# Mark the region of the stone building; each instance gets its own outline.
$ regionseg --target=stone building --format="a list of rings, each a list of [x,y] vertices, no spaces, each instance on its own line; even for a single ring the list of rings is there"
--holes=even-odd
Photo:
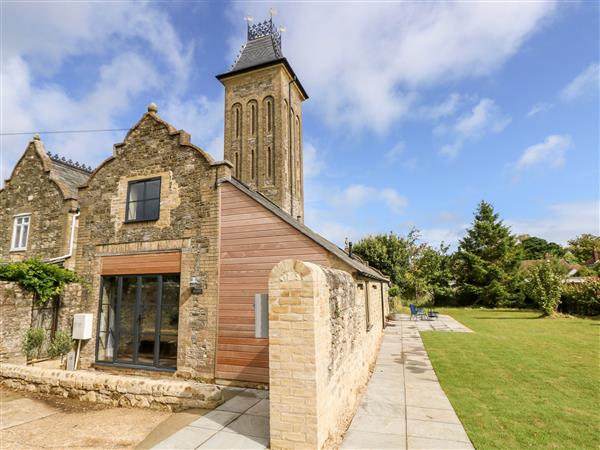
[[[0,191],[0,226],[3,231],[0,243],[0,261],[16,261],[34,257],[56,261],[66,261],[67,266],[73,262],[67,257],[72,254],[77,230],[78,206],[78,187],[86,181],[91,172],[91,168],[55,157],[46,152],[40,138],[37,134],[27,147],[24,153],[16,165],[9,179],[5,180],[5,185]]]
[[[60,257],[85,279],[77,311],[94,313],[95,337],[82,346],[82,364],[105,370],[169,375],[240,384],[267,384],[269,380],[269,335],[263,325],[269,322],[268,308],[262,306],[269,289],[269,273],[281,261],[292,258],[343,271],[351,276],[356,288],[356,300],[347,315],[364,323],[364,333],[380,336],[388,306],[387,293],[389,279],[304,226],[301,103],[309,97],[281,52],[281,39],[271,20],[248,27],[248,41],[232,70],[217,77],[225,86],[225,161],[216,161],[200,148],[192,144],[188,133],[176,129],[161,119],[154,103],[114,149],[112,155],[92,171],[48,158],[38,137],[32,141],[0,196],[3,231],[0,259],[7,261],[29,255],[49,259]],[[17,219],[21,213],[31,214],[28,247],[22,254],[11,251],[12,236],[23,226]],[[74,246],[70,246],[70,223],[79,218]]]

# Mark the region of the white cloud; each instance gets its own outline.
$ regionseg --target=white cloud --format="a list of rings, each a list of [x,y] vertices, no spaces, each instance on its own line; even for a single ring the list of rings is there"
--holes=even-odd
[[[185,130],[192,133],[192,141],[208,152],[218,160],[223,159],[223,106],[222,99],[215,100],[211,100],[204,96],[187,100],[176,97],[169,98],[165,108],[161,108],[159,111],[160,116],[170,123],[181,129]]]
[[[280,13],[276,20],[286,25],[287,31],[283,37],[284,53],[291,62],[323,118],[331,124],[384,131],[393,123],[414,114],[415,90],[446,84],[461,79],[485,76],[495,70],[519,50],[525,40],[542,25],[555,9],[556,2],[515,2],[511,3],[469,2],[379,2],[346,4],[333,2],[281,3],[276,6]],[[259,19],[267,15],[265,3],[237,3],[230,15],[238,30],[232,41],[232,53],[237,52],[244,40],[240,17],[248,13]]]
[[[597,200],[589,201],[578,201],[554,204],[548,208],[549,212],[546,216],[538,219],[520,219],[506,220],[506,224],[510,225],[514,234],[526,234],[543,238],[547,240],[559,243],[564,245],[569,240],[583,233],[600,234],[600,202]]]
[[[317,177],[325,167],[325,162],[320,154],[312,143],[304,141],[303,146],[303,153],[304,175],[305,178],[310,178]]]
[[[122,123],[122,116],[132,114],[131,105],[156,101],[159,105],[159,113],[179,128],[184,128],[192,134],[193,140],[218,158],[222,156],[222,101],[204,98],[184,100],[192,68],[193,42],[182,42],[168,14],[150,3],[33,3],[13,2],[2,6],[2,60],[0,66],[0,80],[2,92],[0,128],[3,132],[15,132],[41,130],[109,129],[132,125]],[[47,149],[94,166],[111,154],[113,144],[122,140],[126,132],[106,133],[52,134],[42,135]],[[2,178],[9,176],[7,170],[12,167],[24,150],[31,136],[1,136]],[[68,76],[60,76],[61,84],[49,81],[50,77],[62,71],[86,73],[86,85]],[[139,118],[145,109],[133,114]]]
[[[363,206],[369,202],[382,202],[391,210],[395,213],[400,213],[408,204],[407,199],[392,188],[386,188],[380,189],[364,185],[359,184],[352,185],[333,195],[329,198],[329,202],[339,210],[346,211],[353,211]]]
[[[385,158],[388,162],[393,162],[397,160],[401,155],[404,151],[405,145],[403,142],[399,142],[384,154]]]
[[[452,159],[456,157],[459,153],[466,141],[475,141],[487,134],[498,133],[502,131],[511,121],[510,116],[504,114],[495,102],[491,99],[487,98],[483,98],[467,113],[459,117],[452,126],[442,125],[437,127],[437,134],[441,134],[445,132],[450,132],[454,134],[455,138],[454,142],[444,145],[440,150],[440,154]]]
[[[600,88],[600,63],[593,63],[577,76],[567,85],[563,88],[559,94],[560,99],[567,102],[571,102],[584,97],[590,96],[597,96]]]
[[[535,104],[530,108],[530,109],[527,114],[528,118],[538,114],[546,112],[552,108],[554,104],[547,102],[540,102]]]
[[[421,236],[421,240],[435,248],[440,246],[443,243],[450,246],[451,250],[455,250],[458,244],[458,242],[463,236],[467,226],[465,225],[458,228],[441,228],[443,227],[425,228],[420,230]]]
[[[494,101],[488,98],[484,98],[478,104],[474,106],[470,113],[464,115],[455,123],[454,128],[455,132],[463,139],[476,139],[489,132],[497,133],[503,130],[511,121],[510,117],[502,113]]]
[[[433,120],[437,120],[453,115],[458,109],[460,105],[465,99],[464,97],[457,93],[451,93],[443,102],[434,105],[424,106],[421,109],[421,115],[425,118]]]
[[[536,144],[526,148],[520,158],[517,162],[515,167],[519,170],[535,166],[543,165],[554,168],[561,167],[565,161],[565,153],[568,148],[572,146],[572,138],[568,135],[550,135],[541,143]]]
[[[78,55],[103,54],[110,49],[125,47],[125,51],[133,51],[137,44],[130,39],[136,39],[148,45],[164,59],[169,62],[168,67],[181,78],[186,79],[192,67],[191,63],[193,43],[189,42],[185,46],[180,40],[167,15],[147,3],[133,2],[118,2],[107,4],[88,2],[69,3],[43,2],[10,2],[2,5],[3,15],[2,23],[3,33],[3,48],[5,58],[20,56],[32,61],[32,66],[36,71],[51,72],[58,69],[68,57]],[[30,27],[33,22],[36,28]]]

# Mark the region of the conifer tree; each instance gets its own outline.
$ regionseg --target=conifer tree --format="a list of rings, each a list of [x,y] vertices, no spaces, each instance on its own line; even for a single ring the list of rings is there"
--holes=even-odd
[[[518,294],[516,274],[520,258],[516,240],[509,229],[494,211],[493,206],[485,201],[480,201],[471,228],[467,230],[467,234],[459,243],[459,248],[455,255],[455,273],[460,303],[486,306],[491,307],[512,305],[519,299]]]

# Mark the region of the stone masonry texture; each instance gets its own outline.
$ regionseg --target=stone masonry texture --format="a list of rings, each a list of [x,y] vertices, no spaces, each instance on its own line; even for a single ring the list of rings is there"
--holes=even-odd
[[[214,372],[218,293],[217,286],[218,260],[219,198],[216,179],[229,176],[229,165],[215,164],[210,156],[190,143],[188,133],[174,130],[151,109],[130,131],[122,144],[115,145],[114,155],[97,168],[90,178],[88,184],[80,189],[81,214],[78,241],[76,271],[84,277],[83,307],[97,319],[100,283],[101,260],[103,256],[162,251],[177,251],[181,253],[180,296],[178,332],[177,375],[212,380]],[[160,177],[161,187],[160,218],[156,221],[125,223],[127,188],[129,181]],[[82,365],[89,365],[94,361],[95,339],[91,339],[82,349]],[[203,281],[202,294],[192,294],[189,284],[192,276],[198,277]]]
[[[34,257],[42,259],[58,257],[67,253],[69,244],[71,217],[70,211],[76,209],[76,200],[64,195],[64,187],[52,179],[50,170],[52,163],[39,140],[32,140],[14,170],[11,177],[0,191],[0,244],[0,261],[16,261]],[[31,214],[27,250],[11,251],[11,245],[14,216],[20,214]]]
[[[304,219],[302,147],[302,120],[301,105],[303,98],[296,86],[292,84],[293,138],[293,184],[290,190],[289,137],[290,112],[288,102],[288,88],[291,78],[283,64],[273,66],[244,73],[222,80],[225,87],[225,158],[235,165],[237,160],[238,167],[234,167],[232,175],[263,194],[295,218]],[[272,107],[273,116],[269,119],[269,107]]]
[[[122,376],[90,371],[73,371],[7,364],[0,364],[0,384],[11,389],[75,398],[81,401],[106,404],[114,406],[129,406],[171,410],[186,408],[214,408],[223,402],[223,395],[220,387],[186,380],[154,380],[128,376]]]
[[[366,292],[377,284],[353,279],[349,273],[340,270],[322,267],[315,264],[289,259],[281,262],[272,270],[269,280],[269,336],[271,449],[291,448],[306,449],[332,448],[337,446],[357,407],[361,392],[368,380],[371,369],[375,362],[382,335],[383,326],[380,302],[368,302]],[[370,308],[370,322],[367,321],[366,307]]]

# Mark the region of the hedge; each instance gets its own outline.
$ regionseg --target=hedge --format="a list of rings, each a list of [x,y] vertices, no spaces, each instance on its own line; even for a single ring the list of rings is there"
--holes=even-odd
[[[564,284],[562,288],[561,301],[558,310],[564,313],[591,316],[595,316],[600,315],[600,279],[595,278],[583,283]]]

